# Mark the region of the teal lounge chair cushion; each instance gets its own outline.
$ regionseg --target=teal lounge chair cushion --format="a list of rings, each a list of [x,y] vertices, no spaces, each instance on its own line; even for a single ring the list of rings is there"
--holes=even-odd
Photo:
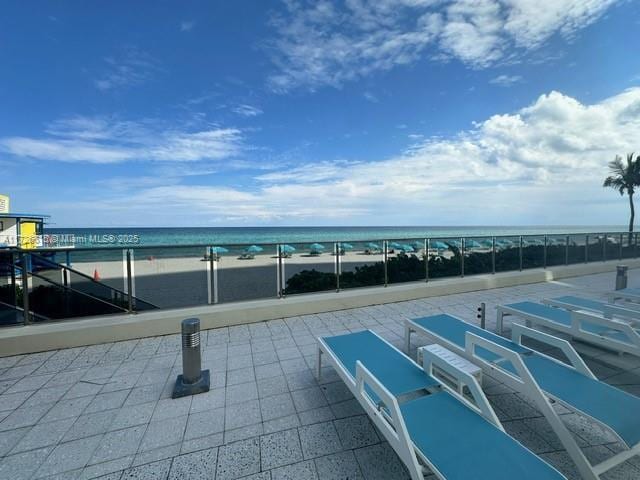
[[[408,402],[400,407],[410,436],[416,446],[447,480],[512,480],[517,479],[546,480],[564,479],[565,477],[520,444],[449,394],[443,392]]]
[[[426,388],[439,385],[437,381],[430,376],[421,368],[408,358],[381,339],[369,330],[361,332],[322,338],[355,380],[356,376],[356,361],[360,361],[392,394],[396,396]]]

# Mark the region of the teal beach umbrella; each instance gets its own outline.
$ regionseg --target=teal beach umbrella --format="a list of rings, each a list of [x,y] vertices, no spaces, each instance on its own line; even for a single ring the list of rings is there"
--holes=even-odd
[[[293,246],[285,244],[280,247],[281,248],[281,252],[286,254],[290,254],[294,252],[295,252],[296,249]]]
[[[218,254],[228,253],[229,250],[224,247],[217,246],[213,246],[211,249],[211,253],[220,255]]]
[[[255,253],[259,253],[263,251],[263,248],[259,246],[255,245],[251,245],[251,246],[245,249],[245,252],[255,254]]]

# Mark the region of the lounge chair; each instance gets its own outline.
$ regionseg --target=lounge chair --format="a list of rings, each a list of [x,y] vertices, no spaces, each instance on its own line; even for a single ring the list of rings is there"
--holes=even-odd
[[[618,352],[640,356],[640,334],[628,323],[604,317],[595,313],[582,310],[568,311],[529,301],[497,306],[497,333],[502,333],[503,318],[507,315],[513,315],[522,318],[528,326],[544,327],[554,331],[566,334],[573,338]]]
[[[327,359],[402,460],[408,469],[412,480],[423,480],[426,467],[440,479],[461,480],[564,479],[560,473],[506,434],[474,377],[459,370],[425,350],[423,360],[424,369],[393,346],[370,330],[338,336],[318,338],[318,351],[317,374],[320,379],[322,356]],[[434,363],[466,384],[475,400],[475,405],[431,376]]]
[[[599,480],[601,475],[634,456],[640,454],[640,418],[637,414],[640,409],[640,399],[598,380],[573,348],[569,342],[515,323],[512,328],[512,341],[503,337],[470,324],[458,318],[444,314],[405,321],[405,346],[408,352],[411,332],[421,333],[445,347],[481,367],[483,371],[534,401],[536,406],[543,414],[575,463],[582,477],[587,480]],[[624,448],[618,453],[596,465],[591,464],[549,400],[556,401],[586,416],[614,433]],[[523,345],[522,339],[527,337],[562,351],[570,363],[568,364]]]
[[[251,260],[255,258],[255,256],[253,253],[247,252],[243,252],[238,258],[238,259],[243,260]]]
[[[616,290],[609,293],[608,296],[609,301],[613,303],[617,300],[622,300],[636,303],[640,303],[640,288],[624,288],[626,289]]]
[[[572,311],[582,310],[596,313],[602,315],[607,318],[612,318],[617,317],[630,322],[640,322],[640,310],[636,308],[619,304],[615,304],[574,296],[562,296],[548,299],[541,299],[542,303],[551,306],[561,308]]]

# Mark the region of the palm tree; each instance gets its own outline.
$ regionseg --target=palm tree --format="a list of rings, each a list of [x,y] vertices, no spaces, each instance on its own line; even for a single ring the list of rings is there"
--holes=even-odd
[[[629,234],[629,241],[630,243],[634,226],[635,211],[633,199],[635,188],[640,186],[640,155],[633,159],[633,152],[627,155],[626,165],[619,155],[613,161],[609,163],[609,170],[612,175],[608,176],[603,183],[603,187],[610,187],[619,191],[620,195],[628,194],[630,209]]]

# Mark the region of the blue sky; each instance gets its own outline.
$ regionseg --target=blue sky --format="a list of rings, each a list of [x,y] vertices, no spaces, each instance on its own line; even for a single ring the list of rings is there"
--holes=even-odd
[[[607,0],[465,0],[289,1],[260,2],[9,2],[0,18],[0,143],[1,193],[11,194],[13,210],[49,212],[58,226],[398,225],[525,224],[625,224],[628,205],[614,193],[600,188],[608,160],[640,147],[640,59],[637,48],[640,8],[638,2]]]

